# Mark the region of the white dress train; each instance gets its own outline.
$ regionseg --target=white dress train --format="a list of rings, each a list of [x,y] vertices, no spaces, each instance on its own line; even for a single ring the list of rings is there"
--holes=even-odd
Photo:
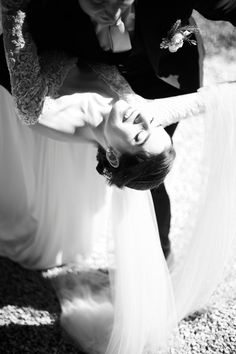
[[[236,166],[235,162],[236,144],[236,107],[235,103],[236,91],[236,83],[232,82],[198,90],[203,96],[206,106],[205,114],[199,116],[203,118],[204,128],[204,142],[202,152],[202,168],[204,172],[198,198],[197,211],[187,216],[186,225],[183,231],[182,237],[189,240],[183,257],[172,273],[172,280],[175,297],[178,320],[202,308],[207,302],[223,276],[225,267],[232,255],[232,247],[236,234]]]
[[[199,210],[191,230],[192,234],[184,256],[176,269],[170,274],[162,254],[150,192],[108,187],[103,177],[99,176],[95,170],[96,160],[96,148],[86,144],[57,142],[40,135],[19,122],[14,112],[11,95],[0,86],[0,254],[18,262],[26,268],[43,269],[74,262],[83,271],[102,268],[112,269],[112,300],[105,294],[99,298],[84,298],[72,293],[64,294],[62,301],[62,320],[73,337],[77,337],[85,349],[94,354],[100,345],[99,353],[116,354],[154,354],[168,351],[171,345],[170,336],[176,329],[177,321],[205,304],[221,277],[225,263],[228,259],[233,238],[235,234],[236,168],[234,161],[236,149],[236,109],[235,104],[236,84],[226,84],[215,88],[200,90],[206,103],[206,110],[203,114],[206,126],[203,156],[208,167],[202,190],[199,195]],[[108,336],[99,344],[100,335]],[[85,332],[81,335],[83,326]],[[189,232],[187,226],[185,232]]]

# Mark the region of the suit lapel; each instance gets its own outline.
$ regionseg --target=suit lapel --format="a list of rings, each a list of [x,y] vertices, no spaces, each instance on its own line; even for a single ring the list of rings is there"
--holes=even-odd
[[[137,0],[136,5],[136,26],[137,26],[146,48],[149,59],[156,73],[158,72],[159,63],[161,56],[165,55],[164,49],[160,49],[160,45],[162,38],[166,37],[167,34],[178,18],[179,19],[187,19],[191,16],[192,8],[191,0],[189,0],[189,3],[184,0],[179,0],[178,2],[170,0]]]

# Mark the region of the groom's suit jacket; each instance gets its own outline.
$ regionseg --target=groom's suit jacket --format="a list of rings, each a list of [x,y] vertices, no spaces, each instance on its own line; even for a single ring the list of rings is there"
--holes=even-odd
[[[215,20],[225,20],[236,24],[236,0],[137,0],[135,12],[136,16],[135,23],[135,31],[140,37],[147,59],[158,77],[167,77],[170,75],[176,75],[179,77],[180,87],[185,92],[195,91],[199,84],[199,57],[197,47],[187,43],[175,53],[171,53],[165,49],[160,49],[160,45],[162,38],[166,36],[168,32],[175,22],[179,19],[186,25],[192,13],[193,9],[197,10],[207,18]],[[81,60],[90,61],[106,61],[106,54],[100,47],[92,24],[89,17],[81,10],[78,0],[33,0],[29,10],[29,18],[31,29],[37,44],[40,50],[49,49],[62,49],[71,54],[78,56]]]
[[[165,49],[160,49],[160,45],[162,38],[166,36],[168,32],[175,22],[179,19],[185,24],[187,24],[194,8],[207,18],[214,20],[226,20],[236,25],[236,0],[136,0],[135,19],[135,32],[139,37],[142,46],[142,51],[145,55],[148,63],[158,77],[165,78],[171,76],[178,76],[178,81],[183,92],[189,92],[194,91],[200,86],[199,77],[199,55],[197,47],[187,43],[175,53],[171,53]],[[89,17],[80,8],[78,0],[32,0],[28,10],[27,16],[32,34],[40,52],[47,50],[62,50],[73,56],[77,56],[80,60],[85,61],[110,62],[111,57],[100,48],[94,29]],[[3,82],[3,64],[0,73],[0,83]],[[0,58],[2,64],[4,60]]]

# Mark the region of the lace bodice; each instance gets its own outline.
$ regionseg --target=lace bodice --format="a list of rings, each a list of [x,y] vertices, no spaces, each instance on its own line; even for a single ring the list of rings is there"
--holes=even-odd
[[[15,101],[18,117],[26,124],[35,124],[38,120],[45,103],[52,98],[56,98],[58,89],[60,88],[68,72],[76,62],[76,58],[70,58],[63,53],[49,52],[39,56],[35,45],[29,32],[26,15],[24,9],[29,1],[15,1],[3,1],[3,18],[4,40],[7,61],[10,74],[13,97]]]

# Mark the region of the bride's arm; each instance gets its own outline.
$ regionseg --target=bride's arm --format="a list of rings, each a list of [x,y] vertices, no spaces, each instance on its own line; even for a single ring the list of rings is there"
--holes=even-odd
[[[6,58],[10,75],[13,99],[14,98],[18,115],[26,124],[34,124],[37,120],[37,116],[41,113],[44,98],[48,91],[46,83],[40,72],[40,68],[35,47],[31,43],[25,19],[24,7],[27,6],[27,1],[14,3],[2,0],[2,10],[3,32],[4,43]]]
[[[10,75],[12,90],[12,94],[15,101],[17,112],[19,116],[25,124],[35,124],[38,120],[44,106],[45,100],[49,97],[54,95],[56,90],[61,84],[75,59],[70,59],[61,53],[57,53],[52,57],[38,58],[37,49],[29,32],[25,10],[30,0],[22,0],[16,1],[2,0],[2,15],[3,27],[4,43],[7,62]]]
[[[109,115],[112,108],[112,99],[100,95],[95,93],[88,93],[77,93],[59,97],[59,98],[48,101],[44,107],[37,124],[31,126],[31,128],[48,137],[58,140],[70,141],[98,143],[102,143],[102,131],[100,127],[102,123]]]
[[[96,132],[97,126],[110,114],[112,98],[109,94],[104,95],[97,93],[92,87],[85,92],[80,92],[57,95],[67,75],[75,66],[75,59],[67,57],[61,53],[54,53],[54,56],[47,53],[42,57],[38,56],[37,49],[28,29],[25,8],[29,0],[10,3],[8,0],[3,0],[3,17],[5,50],[11,79],[12,92],[18,115],[24,123],[30,125],[32,129],[36,130],[45,135],[51,138],[59,140],[84,140],[88,141],[96,140]]]
[[[134,92],[131,87],[115,66],[103,65],[98,64],[90,66],[97,74],[100,79],[104,81],[117,96],[121,100],[123,100],[133,107],[137,108],[140,112],[154,118],[158,124],[164,125],[164,127],[200,113],[205,110],[204,100],[201,94],[197,93],[185,94],[185,95],[158,99],[145,99]]]
[[[55,99],[56,89],[60,87],[68,72],[73,65],[73,60],[69,59],[58,54],[57,59],[48,57],[48,64],[38,59],[37,49],[29,33],[23,5],[27,5],[29,0],[22,0],[20,7],[17,1],[13,1],[14,5],[12,8],[8,0],[2,2],[7,4],[8,8],[4,8],[3,15],[4,36],[6,52],[11,78],[13,96],[15,100],[19,117],[27,124],[36,124],[35,128],[54,138],[61,138],[65,133],[66,137],[72,135],[88,138],[89,126],[91,129],[91,117],[95,115],[99,112],[100,116],[98,120],[102,119],[102,115],[107,115],[111,107],[112,97],[116,96],[116,99],[122,99],[149,115],[157,116],[160,121],[163,125],[171,124],[175,110],[175,103],[171,113],[166,111],[164,101],[160,100],[146,100],[133,92],[131,88],[115,67],[103,65],[91,66],[100,79],[104,81],[111,91],[111,97],[109,102],[105,101],[103,96],[96,95],[95,100],[92,93],[83,96],[79,93]],[[192,102],[190,97],[190,106],[192,111]],[[179,120],[181,114],[178,114],[176,118]],[[43,62],[43,71],[41,67]],[[94,128],[96,129],[97,123]]]

